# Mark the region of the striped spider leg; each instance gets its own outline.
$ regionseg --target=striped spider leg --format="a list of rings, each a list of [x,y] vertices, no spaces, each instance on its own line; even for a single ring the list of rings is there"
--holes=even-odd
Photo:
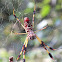
[[[23,62],[25,62],[25,54],[28,42],[28,36],[25,41],[26,41],[25,47],[23,53]]]
[[[34,20],[36,9],[36,3],[34,6],[33,16],[32,21],[33,29],[34,27]]]
[[[24,43],[21,51],[17,59],[17,61],[20,57],[23,51],[23,62],[25,62],[25,54],[28,42],[28,37],[26,37],[26,39]]]
[[[53,48],[48,46],[41,40],[40,39],[35,33],[36,32],[40,31],[47,28],[47,26],[46,26],[39,30],[35,31],[33,31],[34,25],[34,21],[35,11],[36,7],[34,6],[33,16],[32,23],[31,25],[29,18],[27,17],[24,18],[24,25],[22,25],[20,21],[17,17],[14,12],[14,8],[13,10],[13,14],[14,16],[17,20],[22,26],[25,30],[27,32],[25,33],[13,33],[15,34],[19,34],[19,35],[23,34],[27,34],[27,36],[24,43],[21,51],[17,59],[18,60],[23,52],[23,62],[25,62],[25,55],[28,42],[28,40],[33,40],[37,38],[37,39],[45,50],[46,50],[50,57],[53,59],[53,55],[52,57],[51,53],[49,53],[49,52],[46,48],[46,47],[52,50],[56,50],[57,49],[53,49]],[[33,25],[33,26],[32,27],[32,25]]]
[[[34,31],[34,32],[38,32],[47,28],[48,27],[48,23],[46,26],[39,30]]]
[[[49,47],[49,46],[45,45],[45,43],[42,40],[40,40],[40,38],[36,35],[37,40],[39,41],[42,46],[46,50],[50,57],[54,60],[53,57],[50,52],[47,49],[46,47],[48,47],[49,49],[51,49],[51,50],[57,50],[52,48],[52,47]],[[46,46],[46,47],[45,47]]]
[[[14,7],[13,9],[13,14],[14,16],[17,20],[22,26],[24,28],[25,28],[21,23],[17,16],[16,16],[14,12]]]

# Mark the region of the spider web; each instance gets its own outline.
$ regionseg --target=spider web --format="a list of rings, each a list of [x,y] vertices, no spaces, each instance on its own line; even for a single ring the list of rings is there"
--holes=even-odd
[[[16,19],[14,20],[14,17],[12,12],[14,7],[15,8],[15,12],[20,14],[18,14],[20,17],[19,18],[23,16],[23,13],[17,11],[20,11],[20,10],[23,11],[25,8],[26,7],[26,3],[28,2],[24,0],[22,1],[22,0],[12,0],[10,1],[10,0],[1,0],[1,2],[0,2],[1,4],[0,4],[0,48],[1,48],[1,51],[6,51],[8,53],[9,56],[9,53],[10,53],[10,57],[13,54],[13,55],[16,55],[18,49],[20,51],[21,50],[21,47],[23,42],[20,41],[21,39],[20,39],[21,37],[18,35],[14,35],[11,31],[13,30],[13,31],[16,31],[16,32],[22,32],[24,30],[22,27],[20,27],[20,24],[19,25],[17,21],[15,21]],[[23,7],[24,4],[25,3],[25,6]],[[18,41],[17,39],[19,39]],[[6,62],[8,61],[6,60]],[[15,28],[15,27],[17,27]],[[10,39],[12,39],[10,40]],[[18,52],[18,53],[20,53]],[[16,5],[17,4],[17,5]],[[16,5],[16,6],[15,5]],[[21,16],[20,15],[21,15]],[[16,37],[17,37],[17,38]],[[18,37],[19,37],[19,38]],[[9,60],[9,59],[8,59]]]
[[[27,2],[28,4],[29,0],[1,0],[0,5],[0,44],[1,52],[4,51],[5,51],[8,53],[8,57],[9,56],[13,55],[11,56],[19,55],[20,50],[21,52],[21,48],[23,44],[23,43],[25,40],[26,36],[24,35],[22,36],[13,34],[12,32],[25,32],[23,28],[21,26],[16,20],[13,15],[13,7],[15,10],[15,12],[18,18],[21,20],[21,21],[23,25],[23,17],[28,13],[24,13],[23,10],[26,9],[27,5]],[[24,41],[23,38],[22,37],[24,37]],[[5,61],[7,62],[7,60]],[[28,16],[29,16],[29,15],[28,14]],[[21,42],[21,40],[22,40],[22,41]],[[18,54],[17,55],[17,53],[18,53]]]
[[[32,21],[32,13],[28,14],[28,12],[23,12],[27,7],[28,4],[27,3],[31,2],[30,4],[33,4],[29,7],[31,7],[31,8],[35,6],[31,6],[34,4],[32,3],[34,1],[31,0],[0,0],[0,44],[1,52],[4,51],[6,51],[8,53],[8,57],[9,56],[13,55],[15,57],[20,54],[19,53],[21,50],[21,48],[26,37],[25,35],[20,36],[22,35],[16,35],[12,33],[12,31],[17,32],[25,32],[23,28],[21,26],[16,20],[14,17],[12,11],[13,13],[13,7],[15,10],[15,12],[18,18],[21,20],[21,21],[23,25],[23,19],[25,16],[29,16],[29,17]],[[59,39],[57,39],[58,35],[57,37],[56,34],[59,35],[57,33],[61,32],[62,31],[61,28],[62,25],[59,24],[62,22],[60,21],[55,23],[57,24],[55,25],[60,25],[59,27],[57,26],[54,27],[54,25],[52,28],[50,27],[46,29],[49,29],[43,32],[40,32],[37,33],[40,38],[43,37],[43,33],[44,33],[44,36],[46,39],[48,42],[49,41],[51,40],[50,45],[53,47],[58,41],[62,42],[60,40],[62,40],[61,36],[61,34]],[[54,34],[54,39],[52,35],[50,40],[49,38],[48,40],[47,39],[49,37],[50,39],[49,35],[51,35],[51,34],[54,29],[59,29],[58,30],[60,31],[56,32],[56,30],[55,31],[53,34]],[[39,46],[39,44],[40,43],[36,42],[35,43],[36,46],[34,47]],[[34,42],[31,41],[30,45],[34,46],[33,45]],[[40,28],[38,26],[42,25],[41,24],[37,26],[38,28],[39,30]],[[62,47],[61,45],[59,48],[60,50]],[[41,17],[39,16],[38,16],[39,18]],[[37,23],[34,24],[37,25]],[[47,38],[45,36],[49,36],[47,37]],[[38,20],[37,22],[39,23]],[[43,22],[42,24],[44,25]],[[39,34],[41,33],[41,35]],[[44,40],[45,40],[44,38],[43,41]],[[47,31],[49,32],[46,32]],[[49,34],[46,34],[47,33]],[[30,47],[31,49],[31,46]]]

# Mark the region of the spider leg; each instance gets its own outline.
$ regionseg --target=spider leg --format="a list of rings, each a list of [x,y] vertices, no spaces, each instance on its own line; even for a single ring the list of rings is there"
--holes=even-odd
[[[25,53],[26,51],[24,49],[23,54],[23,62],[25,62]]]
[[[46,26],[39,30],[33,31],[36,32],[46,29],[48,26],[47,24]]]
[[[36,35],[37,40],[41,43],[39,44],[43,44],[41,42],[43,41]]]
[[[26,33],[15,33],[17,32],[13,33],[17,35],[28,34]]]
[[[37,41],[38,40],[42,46],[43,48],[44,46],[44,48],[52,59],[54,60],[52,54],[51,56],[51,52],[50,54],[49,52],[46,48],[44,42],[41,40],[40,39],[36,34]]]
[[[33,27],[34,29],[34,20],[36,9],[36,3],[34,6],[33,16],[32,21]]]
[[[13,9],[13,14],[14,16],[17,20],[22,26],[24,28],[25,28],[21,23],[19,19],[17,17],[14,12],[14,7]]]
[[[28,42],[28,38],[27,37],[25,47],[23,53],[23,62],[25,62],[25,55]]]
[[[22,53],[25,46],[25,42],[20,53],[17,59],[16,59],[17,61],[20,57]]]
[[[52,48],[53,47],[50,47],[47,45],[42,41],[42,42],[44,45],[45,46],[52,50],[57,50]]]
[[[45,46],[43,46],[44,48],[52,59],[54,60],[52,54],[47,50]],[[41,43],[41,45],[42,45],[42,44]]]
[[[21,51],[17,59],[17,61],[20,57],[24,49],[25,51],[26,49],[26,47],[25,47],[28,42],[28,38],[26,36],[26,39],[24,43]]]

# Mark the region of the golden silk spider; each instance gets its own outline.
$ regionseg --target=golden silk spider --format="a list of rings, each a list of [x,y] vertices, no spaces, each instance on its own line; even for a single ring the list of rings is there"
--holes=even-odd
[[[13,10],[13,14],[14,16],[24,29],[25,29],[26,33],[14,33],[17,34],[21,34],[19,35],[23,34],[27,34],[27,36],[24,43],[21,51],[17,59],[18,60],[23,52],[23,62],[25,62],[25,55],[28,42],[28,40],[32,40],[37,39],[45,50],[46,50],[50,57],[54,60],[52,55],[51,54],[47,49],[48,48],[52,50],[56,50],[57,49],[53,49],[53,48],[48,46],[41,40],[40,39],[35,33],[36,32],[40,31],[47,28],[47,25],[41,29],[36,31],[33,31],[34,25],[34,20],[36,9],[36,4],[34,7],[32,22],[33,22],[31,25],[29,18],[27,17],[24,18],[24,26],[23,23],[22,25],[20,21],[17,17],[14,12],[14,7]],[[46,47],[47,47],[47,48],[46,49]]]

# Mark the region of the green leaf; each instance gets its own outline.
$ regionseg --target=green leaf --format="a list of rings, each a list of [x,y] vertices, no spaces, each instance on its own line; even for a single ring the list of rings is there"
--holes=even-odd
[[[44,6],[41,10],[40,13],[42,17],[43,18],[49,14],[50,12],[51,7],[48,5]]]

